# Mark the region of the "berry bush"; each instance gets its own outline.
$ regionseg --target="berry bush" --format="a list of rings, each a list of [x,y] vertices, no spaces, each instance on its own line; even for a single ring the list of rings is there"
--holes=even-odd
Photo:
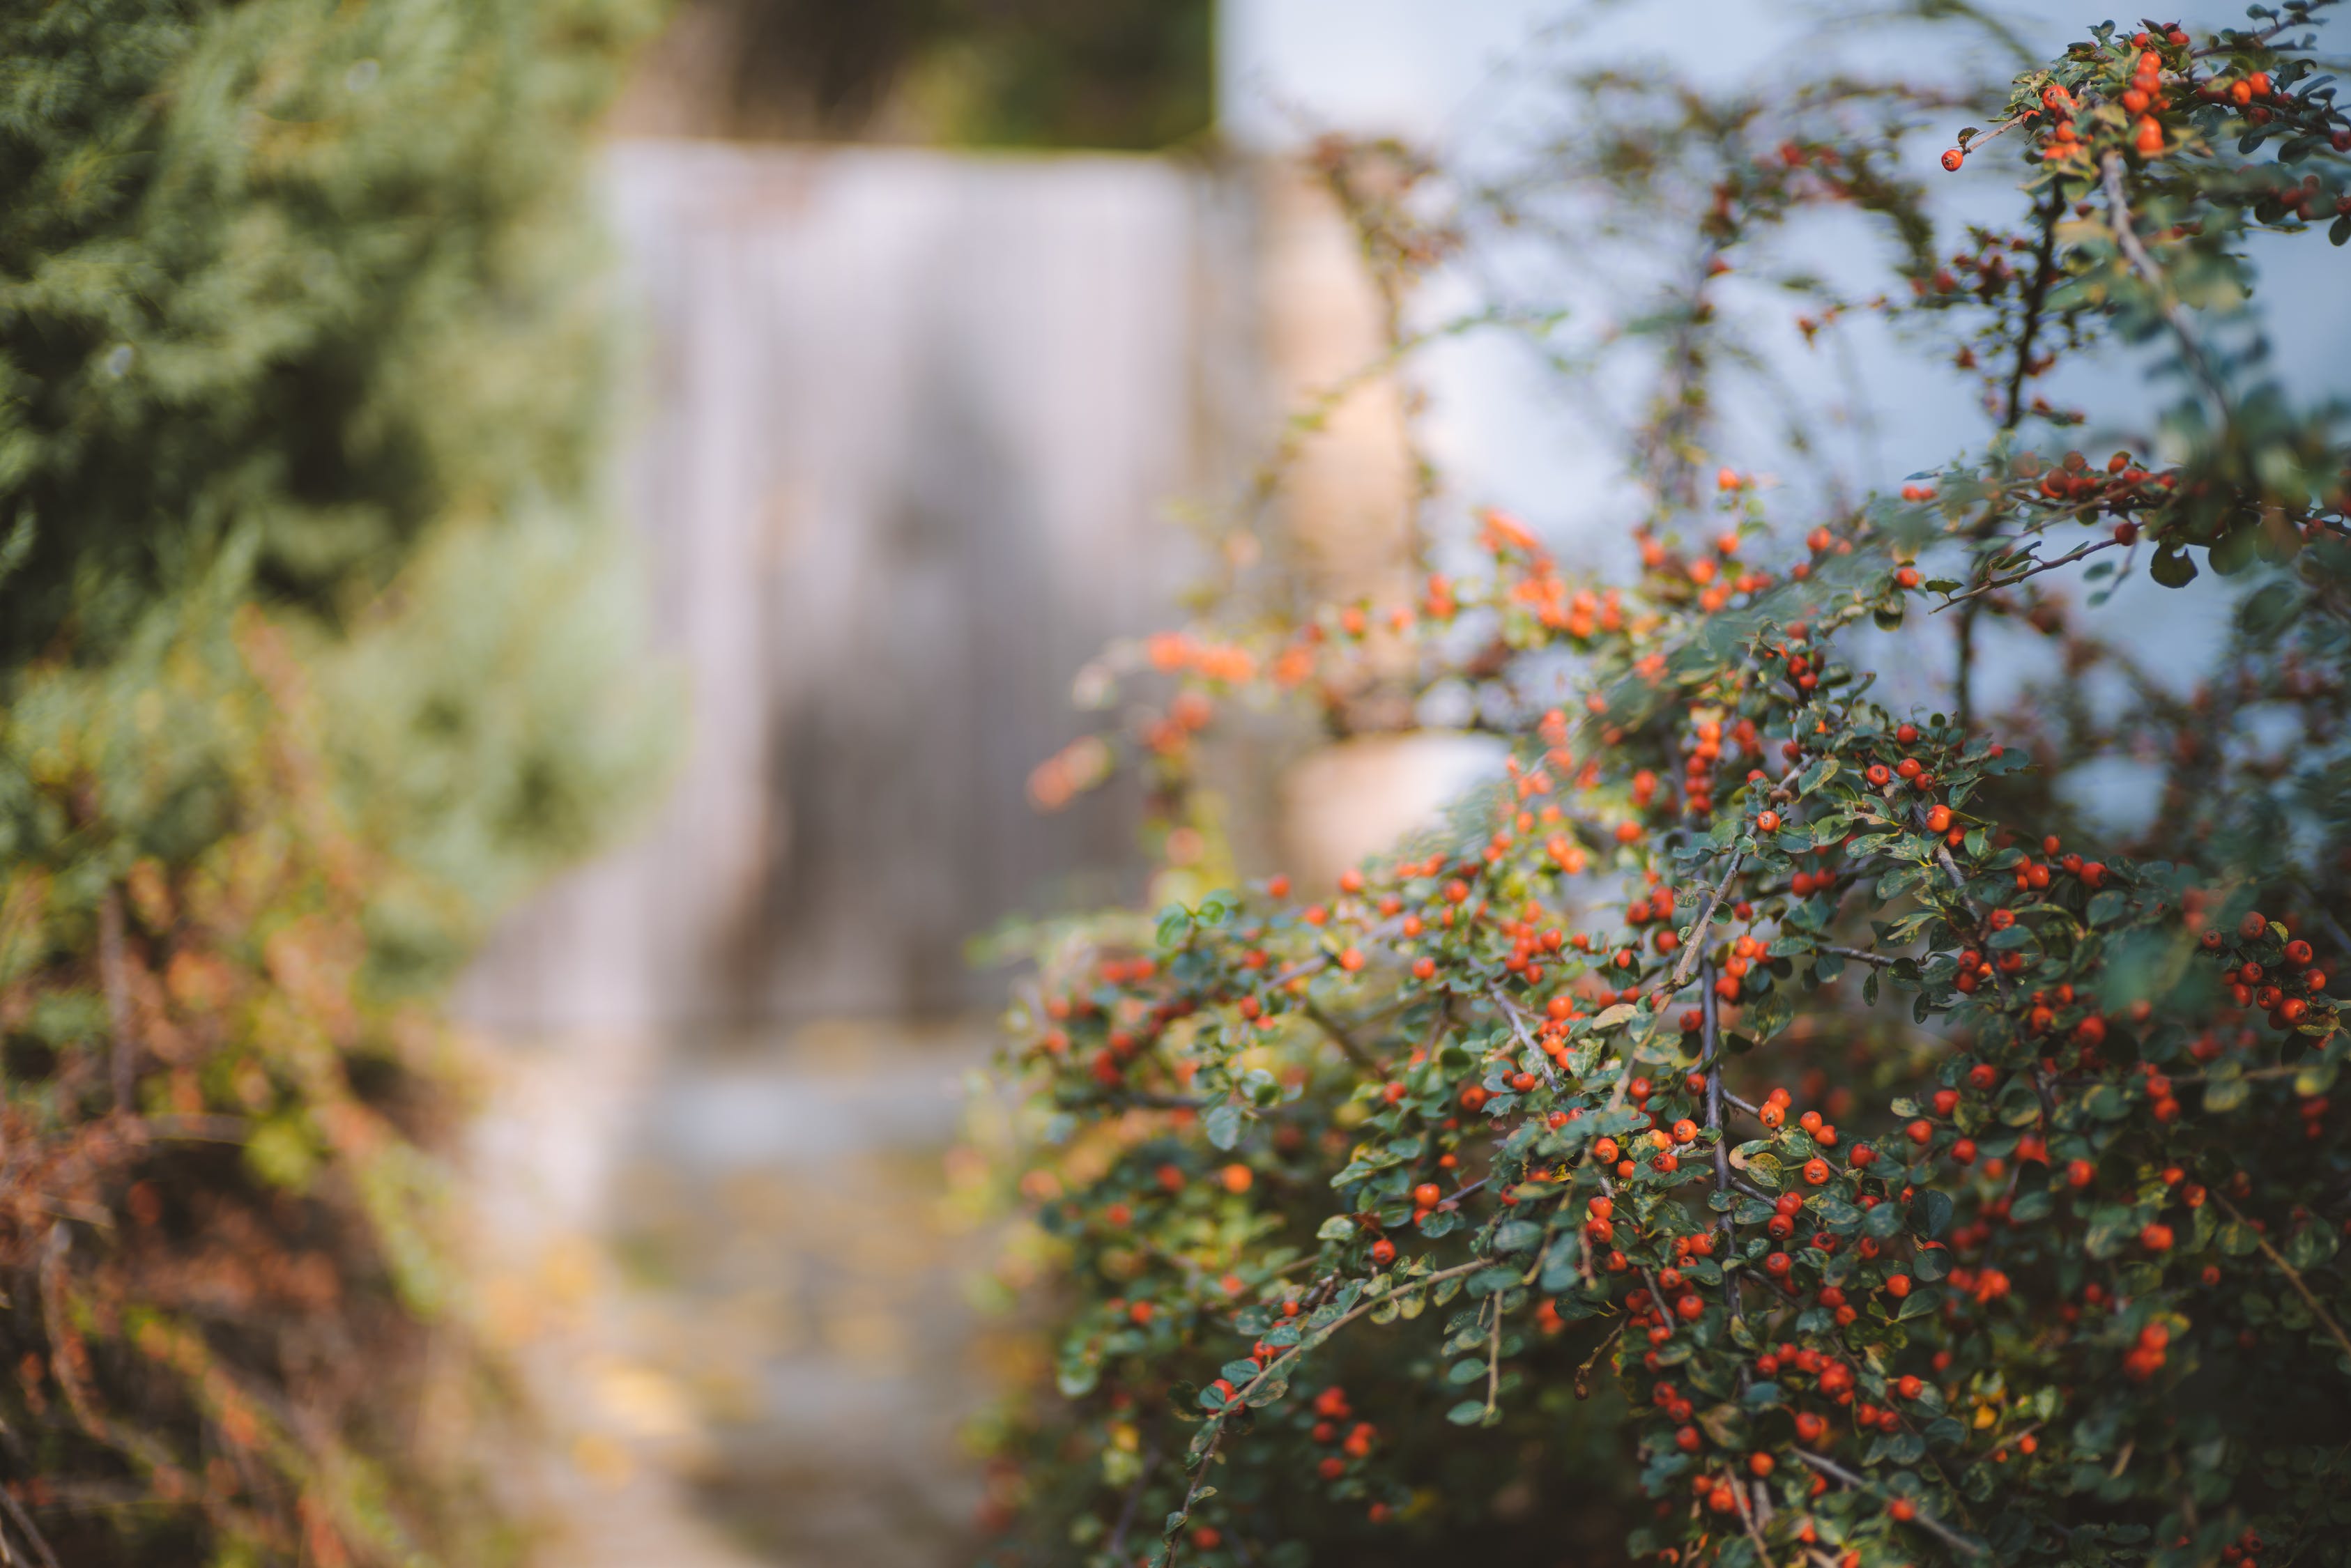
[[[1056,1384],[996,1431],[997,1563],[1624,1562],[1863,1568],[1932,1563],[2342,1563],[2351,1512],[2351,1149],[2330,1098],[2347,1044],[2330,977],[2351,955],[2339,914],[2351,875],[2351,492],[2339,410],[2299,407],[2264,371],[2258,248],[2351,229],[2351,128],[2320,65],[2319,5],[2295,4],[2212,37],[2158,23],[2101,26],[2009,87],[1991,131],[1964,131],[1940,167],[2013,174],[2013,224],[1938,242],[1915,131],[1960,118],[1967,96],[1840,78],[1736,100],[1614,72],[1575,85],[1591,114],[1551,178],[1649,226],[1643,243],[1689,266],[1645,316],[1657,392],[1626,431],[1639,572],[1616,585],[1566,569],[1522,523],[1493,512],[1405,597],[1292,612],[1248,591],[1126,660],[1149,708],[1040,768],[1040,797],[1062,799],[1132,755],[1158,780],[1175,898],[1155,918],[1118,912],[1043,931],[1007,1058],[1028,1099],[1017,1186],[1036,1221],[1019,1261],[1054,1317]],[[1375,683],[1473,691],[1479,725],[1508,737],[1508,772],[1430,832],[1319,889],[1215,877],[1214,821],[1189,782],[1205,732],[1268,707],[1334,715]],[[1802,495],[1719,462],[1717,368],[1751,364],[1717,297],[1750,276],[1811,293],[1804,340],[1870,313],[1983,377],[1988,425],[1974,446],[1885,496]],[[2095,612],[2137,579],[2226,600],[2220,663],[2191,695],[2163,688]],[[2063,358],[2098,352],[2145,368],[2167,401],[2154,434],[2108,457],[2064,448],[2100,415],[2031,390]],[[1466,209],[1393,183],[1356,210],[1373,262],[1409,274],[1460,240]],[[1801,215],[1857,212],[1886,235],[1893,276],[1877,297],[1835,297],[1802,269]],[[2059,775],[2098,755],[2136,757],[2158,800],[2143,824],[2087,809]],[[1997,638],[2042,673],[2011,711],[1986,711],[1981,669]],[[1933,664],[1938,697],[1912,708],[1872,694]],[[1324,149],[1343,195],[1360,150]]]

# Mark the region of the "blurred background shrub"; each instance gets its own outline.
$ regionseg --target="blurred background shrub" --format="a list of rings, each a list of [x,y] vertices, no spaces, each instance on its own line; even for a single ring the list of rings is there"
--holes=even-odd
[[[0,1413],[11,1560],[167,1563],[496,1562],[510,1534],[468,1475],[464,1411],[481,1380],[455,1317],[444,1247],[453,1060],[428,998],[504,901],[591,842],[651,780],[659,755],[615,573],[626,559],[601,508],[612,382],[609,301],[585,193],[585,135],[655,8],[622,0],[258,1],[68,0],[0,16],[0,1011],[6,1073]]]

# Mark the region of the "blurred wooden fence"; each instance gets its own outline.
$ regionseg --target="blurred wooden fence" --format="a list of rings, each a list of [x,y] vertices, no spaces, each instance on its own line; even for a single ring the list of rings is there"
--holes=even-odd
[[[463,1011],[501,1033],[733,1030],[823,1016],[905,1017],[960,1010],[986,994],[962,956],[966,937],[1008,913],[1133,892],[1132,801],[1111,796],[1040,821],[1024,799],[1028,769],[1080,730],[1068,699],[1072,675],[1106,639],[1165,624],[1196,565],[1167,504],[1212,493],[1262,434],[1253,348],[1250,204],[1238,179],[1155,160],[1102,156],[995,159],[897,149],[795,149],[650,141],[621,144],[610,154],[610,197],[641,322],[644,374],[626,482],[664,654],[682,664],[692,693],[692,742],[665,809],[636,844],[573,877],[511,921],[465,988]]]

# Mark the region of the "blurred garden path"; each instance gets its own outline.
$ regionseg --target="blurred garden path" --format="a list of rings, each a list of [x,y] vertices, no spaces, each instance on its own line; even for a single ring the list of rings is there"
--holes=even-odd
[[[942,1568],[970,1557],[983,1476],[959,1430],[1036,1353],[969,1301],[991,1249],[967,1201],[977,1173],[955,1151],[967,1073],[985,1060],[1002,981],[972,969],[963,944],[1008,914],[1135,896],[1134,796],[1118,790],[1040,820],[1026,795],[1029,769],[1097,721],[1071,708],[1070,681],[1108,641],[1169,623],[1197,562],[1168,505],[1232,488],[1219,422],[1250,412],[1245,209],[1215,171],[1137,156],[978,157],[909,150],[764,148],[647,140],[611,150],[607,185],[643,346],[639,437],[624,468],[660,646],[691,689],[690,732],[668,801],[634,844],[578,873],[506,925],[459,998],[496,1070],[477,1145],[492,1332],[521,1359],[558,1438],[538,1484],[556,1523],[551,1566]]]
[[[541,1561],[573,1567],[750,1568],[819,1563],[919,1568],[967,1557],[980,1484],[958,1431],[1030,1352],[1018,1333],[976,1319],[962,1290],[986,1261],[988,1241],[959,1198],[949,1151],[964,1115],[964,1073],[985,1055],[986,1037],[968,1030],[910,1036],[832,1027],[654,1071],[617,1041],[498,1049],[499,1076],[478,1134],[481,1166],[500,1200],[484,1214],[491,1333],[521,1364],[554,1442],[533,1483],[549,1529]]]

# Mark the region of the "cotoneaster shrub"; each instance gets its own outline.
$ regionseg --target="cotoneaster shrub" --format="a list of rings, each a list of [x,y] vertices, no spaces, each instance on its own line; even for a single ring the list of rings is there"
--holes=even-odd
[[[1614,585],[1569,574],[1512,518],[1482,517],[1476,570],[1428,575],[1408,601],[1230,612],[1144,643],[1128,664],[1166,690],[1131,734],[1172,799],[1168,906],[1053,927],[1009,1026],[1030,1117],[1017,1182],[1037,1227],[1019,1263],[1056,1303],[1056,1386],[997,1431],[996,1563],[1604,1562],[1872,1568],[1923,1563],[2341,1563],[2351,1511],[2351,1149],[2330,1098],[2346,1047],[2336,1000],[2351,862],[2351,488],[2337,409],[2299,410],[2262,375],[2252,236],[2351,236],[2351,122],[2334,105],[2305,5],[2211,37],[2160,24],[2104,27],[2014,81],[1991,131],[1968,131],[1943,167],[2005,158],[2020,186],[2011,228],[1975,228],[1946,256],[1901,158],[1914,120],[1960,117],[1948,99],[1848,80],[1733,101],[1616,74],[1583,79],[1594,127],[1554,179],[1603,195],[1684,277],[1646,319],[1660,376],[1627,465],[1646,489],[1636,579]],[[1873,214],[1897,259],[1885,297],[1823,300],[1803,335],[1874,309],[1985,377],[1989,434],[1896,494],[1802,511],[1708,450],[1721,433],[1707,388],[1732,354],[1714,300],[1805,209]],[[1323,710],[1402,668],[1414,691],[1464,685],[1511,749],[1506,781],[1463,802],[1448,826],[1302,896],[1279,876],[1213,887],[1214,842],[1184,793],[1198,737],[1229,710],[1288,701]],[[2087,586],[2091,608],[2139,574],[2231,602],[2223,664],[2193,697],[2167,694],[2049,585]],[[2152,450],[2067,451],[2086,415],[2031,390],[2061,354],[2127,344],[2178,392]],[[2151,824],[2099,841],[2052,781],[2073,760],[2121,747],[2161,775]],[[1986,716],[1977,670],[1992,630],[2026,642],[2038,699]],[[1875,697],[1865,657],[1952,660],[1941,704],[1898,709]],[[1397,200],[1364,213],[1369,256],[1409,256],[1445,219]],[[1040,769],[1040,798],[1061,799],[1113,766],[1118,737],[1094,737]],[[2120,714],[2082,698],[2093,674],[2122,682]]]

